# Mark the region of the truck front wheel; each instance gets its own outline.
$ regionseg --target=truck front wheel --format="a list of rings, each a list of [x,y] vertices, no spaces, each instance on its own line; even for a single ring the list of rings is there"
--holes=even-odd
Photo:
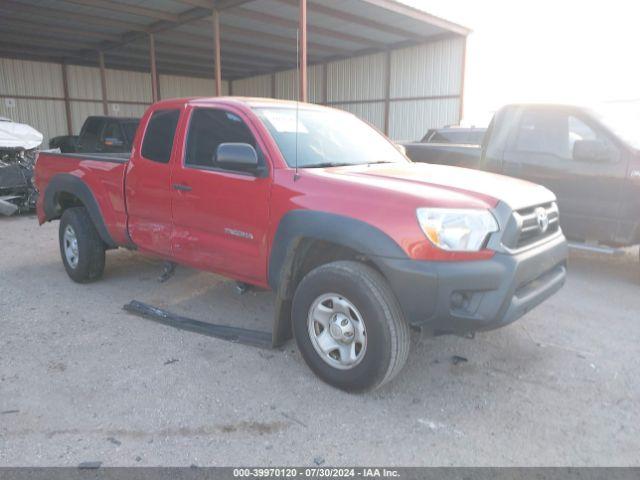
[[[374,389],[392,379],[402,368],[408,356],[410,339],[409,330],[397,301],[386,281],[376,270],[362,263],[351,261],[336,261],[318,267],[307,274],[299,284],[294,297],[292,310],[294,335],[302,355],[309,367],[322,379],[335,387],[349,391],[361,391]]]
[[[65,210],[61,218],[59,228],[59,239],[61,255],[66,272],[73,281],[80,283],[86,283],[102,277],[105,265],[105,246],[96,229],[85,207],[75,207]]]

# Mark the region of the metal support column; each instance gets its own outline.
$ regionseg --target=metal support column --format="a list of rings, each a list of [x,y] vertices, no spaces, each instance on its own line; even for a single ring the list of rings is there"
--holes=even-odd
[[[221,63],[220,34],[219,10],[214,9],[212,15],[213,26],[214,44],[214,57],[215,79],[215,96],[222,96],[222,86]]]
[[[67,65],[64,61],[61,65],[62,78],[65,109],[66,117],[67,131],[68,135],[73,135],[73,129],[72,116],[70,104],[68,82],[68,78]]]
[[[298,37],[299,45],[299,83],[300,101],[307,102],[308,100],[307,66],[307,0],[299,0],[299,33]]]
[[[328,83],[329,79],[328,70],[328,63],[324,63],[322,66],[322,103],[325,105],[329,104],[328,103],[328,90],[329,92]]]
[[[467,39],[465,36],[463,46],[462,60],[461,73],[461,80],[459,102],[459,115],[458,124],[462,121],[464,113],[464,97],[465,79],[466,59]]]
[[[159,90],[157,70],[156,63],[156,55],[154,34],[150,32],[149,36],[150,70],[151,76],[152,96],[152,100],[155,104],[159,99]]]
[[[391,81],[391,51],[387,50],[385,54],[385,83],[384,124],[384,131],[385,135],[389,136],[390,124],[390,103]]]
[[[98,58],[100,71],[101,85],[102,96],[103,112],[104,115],[108,115],[108,106],[107,91],[106,74],[104,56],[103,52],[99,50],[98,54]]]

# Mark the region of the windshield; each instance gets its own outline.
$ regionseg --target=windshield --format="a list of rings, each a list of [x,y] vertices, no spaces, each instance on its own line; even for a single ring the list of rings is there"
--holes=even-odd
[[[640,150],[640,102],[623,102],[618,103],[611,103],[603,104],[593,109],[594,114],[602,123],[625,142],[634,148]]]
[[[125,135],[129,142],[132,142],[135,137],[135,135],[139,122],[140,121],[132,121],[130,122],[126,122],[122,123],[122,125]]]
[[[353,165],[387,162],[408,162],[407,158],[388,140],[373,128],[349,113],[326,109],[301,109],[297,111],[298,120],[296,124],[296,108],[255,108],[256,112],[266,126],[276,142],[287,164],[291,167],[296,166],[296,125],[298,134],[297,145],[297,167],[308,168],[328,166]]]

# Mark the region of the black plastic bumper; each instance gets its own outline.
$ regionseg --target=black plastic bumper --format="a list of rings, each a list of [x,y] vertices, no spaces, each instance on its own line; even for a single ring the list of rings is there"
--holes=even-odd
[[[554,294],[564,285],[566,274],[567,245],[563,236],[559,234],[545,243],[516,254],[496,253],[490,260],[458,262],[430,262],[402,259],[376,258],[376,262],[388,279],[410,324],[426,328],[435,334],[456,333],[461,334],[498,328],[516,320]]]

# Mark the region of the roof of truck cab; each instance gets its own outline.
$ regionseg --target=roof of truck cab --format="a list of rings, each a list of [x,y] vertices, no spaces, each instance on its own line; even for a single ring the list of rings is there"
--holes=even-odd
[[[123,122],[133,121],[137,122],[141,121],[139,117],[121,117],[117,116],[95,115],[91,115],[86,118],[89,119],[98,119],[113,120]]]
[[[196,97],[184,99],[187,104],[204,104],[208,103],[215,104],[227,104],[232,103],[245,105],[251,108],[268,107],[281,107],[296,108],[296,106],[307,109],[326,109],[330,107],[327,107],[311,103],[297,102],[293,100],[287,100],[267,98],[257,97],[225,96],[218,97]]]

